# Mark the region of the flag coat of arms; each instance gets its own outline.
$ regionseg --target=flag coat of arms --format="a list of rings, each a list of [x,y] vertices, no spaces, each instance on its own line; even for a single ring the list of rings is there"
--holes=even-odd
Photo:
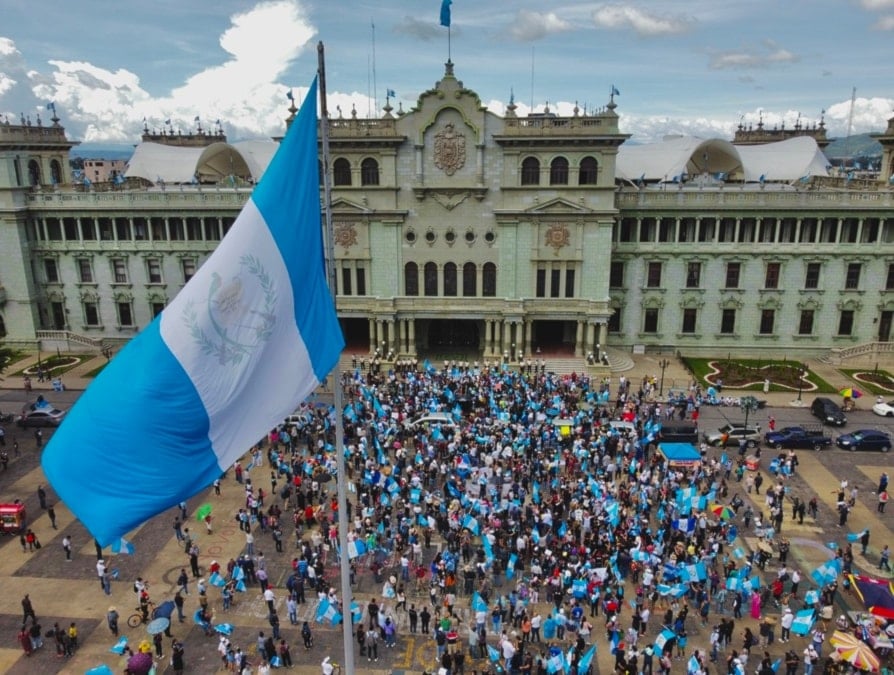
[[[255,191],[220,245],[168,307],[113,359],[79,399],[47,446],[42,459],[43,470],[58,495],[102,545],[107,545],[148,519],[207,488],[249,448],[297,407],[324,379],[336,362],[344,344],[325,274],[319,187],[316,109],[316,81]]]

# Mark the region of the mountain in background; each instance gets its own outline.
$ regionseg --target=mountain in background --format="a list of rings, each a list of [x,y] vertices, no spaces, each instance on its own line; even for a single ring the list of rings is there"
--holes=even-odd
[[[134,146],[126,144],[105,144],[85,143],[72,148],[70,155],[73,159],[77,158],[86,159],[126,160],[130,159],[134,152]]]
[[[878,141],[870,137],[868,133],[863,134],[853,135],[848,139],[842,138],[838,138],[834,140],[825,148],[824,154],[830,159],[850,157],[880,158],[882,153],[882,146]]]

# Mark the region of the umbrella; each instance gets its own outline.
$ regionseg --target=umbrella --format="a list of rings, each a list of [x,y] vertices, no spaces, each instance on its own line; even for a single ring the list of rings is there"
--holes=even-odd
[[[158,605],[153,612],[153,619],[164,618],[170,619],[170,618],[176,607],[175,602],[168,600]]]
[[[151,653],[146,653],[138,652],[128,659],[127,666],[128,670],[135,675],[147,675],[154,664],[153,661],[153,657]]]
[[[863,392],[857,388],[850,387],[842,389],[839,393],[842,397],[855,399],[859,398],[863,396]]]
[[[213,508],[211,503],[205,503],[198,508],[196,512],[196,521],[204,521],[205,517],[211,514]]]
[[[716,516],[717,516],[723,520],[729,520],[735,517],[735,512],[729,507],[725,505],[719,504],[714,504],[710,506],[710,511]]]
[[[838,647],[837,649],[842,659],[853,665],[855,667],[862,670],[867,670],[871,672],[878,672],[880,668],[880,659],[870,647],[864,643],[859,642],[854,647]]]
[[[886,607],[879,605],[873,605],[868,608],[868,610],[872,615],[880,617],[886,619],[890,620],[894,620],[894,609]]]
[[[845,631],[836,630],[830,638],[830,643],[839,650],[853,648],[862,643],[851,633],[843,632]]]
[[[162,617],[151,620],[147,626],[147,632],[151,635],[164,632],[170,624],[170,619]]]

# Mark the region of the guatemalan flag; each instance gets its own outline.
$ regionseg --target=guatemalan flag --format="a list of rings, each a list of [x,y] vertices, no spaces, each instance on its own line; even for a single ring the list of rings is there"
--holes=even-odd
[[[318,172],[316,81],[264,175],[230,231],[204,265],[164,311],[121,351],[84,393],[45,449],[41,466],[59,496],[101,544],[106,546],[148,519],[207,488],[248,449],[301,403],[323,380],[336,363],[344,344],[325,275]]]

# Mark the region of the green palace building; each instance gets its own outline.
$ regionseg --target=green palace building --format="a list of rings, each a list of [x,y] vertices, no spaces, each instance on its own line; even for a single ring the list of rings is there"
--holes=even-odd
[[[877,137],[883,147],[882,171],[877,179],[832,177],[822,149],[828,142],[823,124],[785,129],[739,128],[733,140],[678,137],[642,146],[620,131],[617,104],[563,118],[548,111],[520,118],[513,103],[502,117],[488,111],[474,91],[465,87],[448,62],[443,77],[406,112],[385,105],[383,116],[364,120],[355,113],[330,119],[332,198],[339,315],[350,351],[412,358],[426,354],[466,354],[477,359],[532,357],[538,353],[617,360],[626,352],[674,349],[685,353],[844,354],[891,341],[894,312],[894,186],[894,117]],[[8,344],[51,349],[117,348],[153,319],[187,282],[227,232],[276,149],[276,140],[228,143],[221,128],[187,133],[145,131],[122,181],[74,184],[69,167],[70,141],[55,114],[49,124],[0,122],[0,328]]]

